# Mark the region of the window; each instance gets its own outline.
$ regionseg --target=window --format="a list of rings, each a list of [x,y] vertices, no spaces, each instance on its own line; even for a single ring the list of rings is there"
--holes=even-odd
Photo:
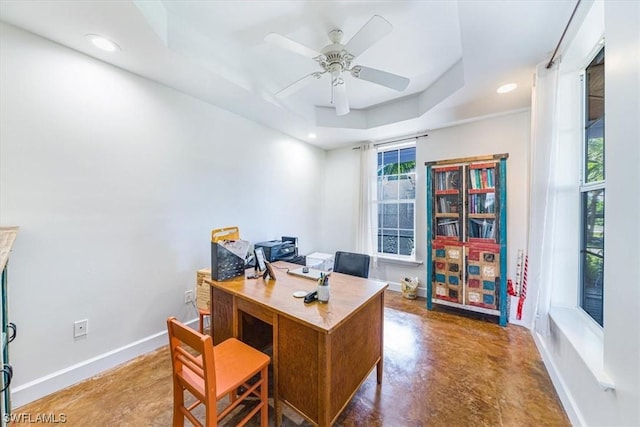
[[[377,250],[379,255],[388,256],[415,257],[415,199],[416,177],[416,147],[414,143],[406,145],[382,148],[377,151],[377,205],[378,215]]]
[[[605,125],[604,102],[604,73],[605,53],[603,47],[585,70],[584,89],[585,111],[584,120],[583,172],[580,190],[581,194],[581,243],[580,258],[581,264],[580,287],[580,305],[597,323],[603,326],[603,277],[604,255],[605,185],[605,172],[604,168],[605,148],[604,129]]]

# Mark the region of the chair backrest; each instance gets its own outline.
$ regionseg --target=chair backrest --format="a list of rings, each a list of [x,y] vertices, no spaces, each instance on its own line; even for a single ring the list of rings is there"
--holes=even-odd
[[[172,366],[172,373],[174,381],[179,383],[202,401],[207,403],[207,407],[216,408],[216,386],[215,365],[212,338],[208,335],[203,335],[179,322],[175,317],[171,317],[167,320]]]
[[[335,272],[342,273],[365,278],[368,278],[369,274],[370,256],[365,254],[337,251],[335,254],[333,271]]]

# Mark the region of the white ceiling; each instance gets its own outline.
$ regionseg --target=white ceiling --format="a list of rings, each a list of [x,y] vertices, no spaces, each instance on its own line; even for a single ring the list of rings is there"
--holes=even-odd
[[[65,0],[27,1],[2,0],[0,4],[0,20],[27,30],[86,54],[192,95],[289,135],[325,148],[331,148],[368,140],[376,141],[413,134],[475,118],[528,107],[530,102],[532,74],[536,64],[549,59],[575,5],[574,0],[452,1],[100,1]],[[344,32],[343,45],[375,14],[382,16],[393,25],[393,31],[355,59],[354,63],[408,77],[412,81],[403,93],[350,77],[345,77],[351,113],[338,118],[331,107],[329,79],[320,79],[285,99],[276,99],[273,94],[300,77],[320,69],[314,61],[265,42],[263,37],[273,31],[317,50],[329,44],[328,31],[338,28]],[[114,53],[101,52],[84,38],[89,33],[105,35],[119,44],[122,50]],[[496,87],[507,82],[518,82],[518,90],[505,95],[495,94]],[[317,133],[317,140],[308,139],[309,132]]]

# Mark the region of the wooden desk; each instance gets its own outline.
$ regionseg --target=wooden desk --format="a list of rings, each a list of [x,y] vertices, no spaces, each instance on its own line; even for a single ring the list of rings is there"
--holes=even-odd
[[[282,424],[281,402],[287,404],[311,422],[321,426],[330,426],[346,406],[373,368],[377,366],[377,382],[381,384],[383,368],[383,330],[384,290],[389,285],[378,281],[336,273],[330,275],[331,296],[328,304],[304,304],[302,299],[293,297],[293,292],[300,290],[310,292],[318,286],[315,281],[290,275],[282,268],[299,268],[297,265],[277,261],[275,272],[277,280],[249,279],[243,277],[221,282],[206,279],[211,286],[211,300],[212,304],[211,331],[215,345],[230,337],[243,338],[242,315],[246,313],[273,326],[273,365],[274,379],[273,390],[277,424]]]

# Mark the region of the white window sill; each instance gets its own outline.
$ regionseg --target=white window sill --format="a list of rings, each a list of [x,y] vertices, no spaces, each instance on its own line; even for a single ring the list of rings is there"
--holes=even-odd
[[[604,369],[604,336],[603,331],[588,315],[578,308],[551,307],[549,314],[552,320],[557,326],[577,352],[600,385],[605,390],[615,390],[615,385]]]
[[[415,259],[407,258],[399,258],[386,256],[382,256],[378,255],[378,262],[388,263],[395,264],[411,266],[415,267],[419,266],[424,263]]]

